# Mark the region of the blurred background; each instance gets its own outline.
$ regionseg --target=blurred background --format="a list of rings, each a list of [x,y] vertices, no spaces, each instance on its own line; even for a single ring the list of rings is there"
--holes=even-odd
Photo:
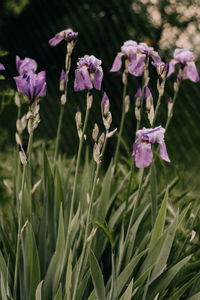
[[[0,73],[5,76],[5,80],[0,81],[1,88],[0,95],[0,151],[5,153],[10,144],[15,145],[15,130],[17,114],[17,109],[14,103],[14,93],[16,89],[13,77],[17,75],[15,60],[17,54],[22,59],[26,57],[34,58],[38,64],[38,71],[46,70],[48,87],[46,96],[41,102],[41,122],[36,132],[37,138],[51,141],[55,139],[60,106],[59,78],[61,70],[64,66],[66,45],[64,41],[55,47],[50,47],[48,43],[49,39],[62,30],[69,28],[79,32],[79,38],[72,55],[72,64],[69,79],[69,92],[68,101],[65,108],[65,114],[62,132],[61,148],[63,153],[70,157],[76,153],[78,142],[74,118],[77,104],[84,113],[86,92],[73,92],[74,72],[78,58],[86,54],[93,55],[102,60],[102,64],[104,72],[103,87],[110,99],[113,118],[113,128],[119,127],[121,112],[122,91],[121,72],[113,73],[109,72],[115,57],[120,48],[125,41],[130,39],[140,42],[146,42],[161,54],[163,61],[171,60],[175,48],[187,48],[195,53],[197,69],[200,71],[200,0],[100,0],[96,1],[92,0],[2,0],[0,4],[0,56],[0,61],[6,67],[6,71]],[[174,115],[166,139],[169,154],[175,169],[178,165],[179,170],[187,170],[188,181],[197,186],[200,179],[199,173],[200,163],[200,132],[199,128],[200,114],[200,98],[199,93],[200,83],[195,84],[186,79],[183,83],[177,99]],[[123,136],[131,153],[135,134],[134,95],[141,82],[141,78],[135,78],[130,75],[128,92],[131,98],[130,110],[126,117],[126,122]],[[168,98],[173,95],[173,82],[175,77],[171,76],[167,82],[165,95],[162,100],[162,109],[158,117],[157,125],[164,125],[167,117],[167,106]],[[100,110],[101,92],[95,92],[93,107],[89,122],[91,129],[96,121],[103,131]],[[149,86],[156,102],[157,94],[156,86],[157,76],[153,66],[150,71],[151,82]],[[116,140],[113,137],[107,154],[108,160],[114,150]],[[122,154],[127,155],[126,151],[122,148]]]

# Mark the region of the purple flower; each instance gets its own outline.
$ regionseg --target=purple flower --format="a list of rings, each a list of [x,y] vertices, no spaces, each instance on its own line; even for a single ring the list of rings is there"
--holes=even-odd
[[[44,71],[39,72],[41,73],[35,74],[30,72],[30,73],[26,75],[26,74],[19,76],[14,77],[14,79],[16,83],[18,91],[22,93],[25,97],[25,100],[30,104],[31,104],[36,100],[46,95],[46,81],[45,83],[46,77],[46,72]]]
[[[158,53],[159,52],[153,51],[155,50],[151,47],[150,47],[145,43],[139,43],[137,47],[137,55],[135,60],[132,60],[129,66],[129,71],[132,75],[136,76],[140,76],[142,75],[145,64],[145,61],[146,57],[150,57],[154,60],[152,61],[157,64],[161,62],[161,59]]]
[[[195,58],[193,53],[191,51],[184,49],[175,49],[173,57],[175,58],[171,60],[169,64],[169,68],[168,77],[173,73],[174,73],[176,64],[179,63],[180,67],[183,71],[183,79],[189,79],[194,82],[198,82],[200,79],[194,62]]]
[[[5,69],[4,65],[0,63],[0,71],[2,70],[6,70]]]
[[[75,32],[71,29],[67,29],[65,30],[64,30],[56,34],[53,38],[49,40],[49,44],[52,46],[57,46],[55,45],[59,44],[64,38],[67,42],[76,41],[78,37],[78,32]]]
[[[63,92],[64,91],[66,87],[67,77],[65,72],[63,68],[60,75],[60,91]]]
[[[30,58],[28,58],[26,57],[25,59],[21,60],[19,56],[16,56],[16,66],[18,71],[20,75],[28,74],[30,72],[35,72],[37,69],[37,64],[35,60]]]
[[[133,151],[132,156],[136,158],[135,159],[136,167],[140,168],[144,168],[149,166],[151,163],[153,159],[152,145],[155,143],[159,143],[160,145],[160,153],[159,151],[160,158],[168,162],[170,162],[170,160],[168,156],[166,146],[164,141],[164,137],[165,129],[160,126],[157,127],[153,129],[151,128],[142,128],[144,129],[136,131],[137,138],[133,146]]]
[[[145,100],[148,101],[148,99],[151,104],[152,104],[153,100],[153,98],[150,90],[147,86],[145,89]]]
[[[115,72],[120,70],[122,64],[122,60],[120,59],[124,56],[128,61],[128,65],[129,64],[134,60],[136,60],[137,44],[138,43],[132,40],[127,40],[129,41],[124,42],[123,46],[121,48],[121,52],[118,53],[117,56],[116,56],[111,69],[110,72]]]
[[[80,58],[77,64],[78,68],[75,71],[75,76],[74,87],[75,91],[80,91],[85,89],[89,90],[93,88],[93,86],[98,90],[100,90],[103,77],[103,71],[101,66],[100,66],[102,62],[94,56],[85,55],[84,57]]]

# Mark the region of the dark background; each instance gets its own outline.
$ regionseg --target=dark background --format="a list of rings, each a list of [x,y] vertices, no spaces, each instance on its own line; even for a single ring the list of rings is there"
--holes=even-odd
[[[1,106],[1,116],[0,125],[2,133],[0,139],[0,147],[3,152],[9,143],[15,143],[14,139],[17,110],[12,97],[4,96],[10,93],[10,87],[15,90],[15,84],[12,78],[17,75],[15,60],[16,54],[22,58],[27,57],[34,58],[38,64],[38,71],[46,70],[48,88],[46,97],[41,102],[41,122],[36,132],[36,136],[46,140],[55,139],[60,106],[59,78],[61,70],[64,66],[66,45],[64,41],[55,47],[49,47],[48,40],[63,29],[71,28],[79,33],[79,38],[72,55],[72,64],[69,79],[69,91],[68,102],[65,107],[64,121],[62,131],[61,149],[66,155],[71,157],[76,152],[78,141],[74,120],[77,104],[84,114],[86,92],[73,92],[74,72],[78,58],[86,54],[93,55],[102,60],[104,76],[102,89],[106,91],[110,99],[113,118],[113,128],[119,127],[121,112],[121,103],[122,93],[121,72],[115,73],[109,72],[116,54],[125,41],[131,39],[141,42],[145,41],[158,50],[164,62],[172,58],[174,50],[177,46],[176,42],[182,33],[186,32],[191,24],[196,30],[193,36],[198,38],[199,30],[199,17],[195,13],[186,18],[180,12],[180,4],[189,8],[200,9],[197,1],[175,1],[137,0],[100,0],[96,1],[90,0],[50,0],[5,0],[0,2],[0,48],[8,51],[8,55],[0,58],[7,70],[3,73],[7,80],[1,81],[1,102],[9,102],[3,109]],[[199,179],[198,171],[200,164],[200,133],[199,129],[200,101],[199,91],[200,83],[195,84],[187,80],[184,81],[177,99],[173,120],[170,125],[166,139],[169,155],[172,159],[172,164],[178,164],[180,168],[189,170],[190,177],[195,179],[196,184]],[[141,78],[135,78],[129,75],[129,93],[131,97],[130,111],[127,116],[123,135],[131,154],[133,141],[135,134],[134,95],[141,82]],[[100,103],[103,92],[95,92],[92,111],[89,122],[90,132],[95,121],[103,131],[100,110]],[[167,101],[169,96],[173,96],[173,81],[175,77],[171,77],[167,82],[165,95],[162,100],[162,107],[156,125],[165,125],[167,110]],[[149,86],[153,94],[155,102],[157,99],[156,82],[157,78],[155,71],[152,67],[150,71],[151,79]],[[196,51],[197,65],[199,70],[199,64],[200,42],[191,42],[191,51]],[[115,145],[115,138],[110,143],[108,156],[111,156]],[[154,9],[159,12],[161,19],[157,22],[154,14],[149,13]],[[178,32],[174,35],[172,29],[166,37],[164,29],[168,26]],[[166,45],[160,45],[163,39]]]

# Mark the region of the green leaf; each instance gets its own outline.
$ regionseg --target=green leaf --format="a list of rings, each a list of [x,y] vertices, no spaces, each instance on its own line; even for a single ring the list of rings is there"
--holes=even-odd
[[[11,290],[11,288],[13,285],[12,280],[10,274],[8,270],[8,266],[7,263],[6,263],[1,251],[0,249],[0,271],[2,274],[4,280],[6,280],[8,286]]]
[[[2,49],[0,49],[0,57],[2,57],[8,55],[8,51],[6,51]]]
[[[150,179],[151,195],[152,211],[152,223],[154,226],[157,215],[157,180],[155,164],[154,159],[151,165]]]
[[[188,300],[199,300],[200,298],[200,292],[187,299]]]
[[[111,162],[104,178],[103,184],[102,185],[102,189],[99,202],[97,207],[96,214],[96,219],[103,223],[105,219],[107,213],[107,209],[109,201],[110,195],[110,190],[112,178],[112,160]]]
[[[71,288],[72,272],[72,252],[70,249],[67,265],[67,270],[66,274],[65,287],[65,292],[67,296],[67,300],[68,298],[71,299],[71,293],[70,295]]]
[[[56,209],[56,220],[57,220],[59,216],[60,204],[63,203],[64,197],[63,193],[63,189],[62,182],[59,170],[57,166],[56,165],[55,180],[55,193]]]
[[[56,250],[53,255],[46,274],[43,285],[42,290],[43,295],[44,299],[49,299],[50,295],[54,296],[58,288],[61,276],[62,276],[63,269],[65,264],[65,258],[66,260],[65,253],[65,237],[64,224],[63,220],[62,203],[60,207],[59,225],[58,230],[58,234],[56,246]]]
[[[0,273],[1,285],[1,296],[2,300],[8,300],[6,293],[5,283],[4,282],[2,273]]]
[[[105,235],[108,239],[112,247],[114,246],[114,240],[112,234],[109,229],[108,226],[109,225],[104,225],[97,221],[94,221],[94,222],[98,227],[102,229]]]
[[[120,298],[120,300],[131,300],[132,294],[133,285],[133,281],[132,279],[128,286],[125,292]]]
[[[167,187],[163,202],[162,203],[161,208],[160,208],[158,216],[157,216],[155,224],[153,229],[152,236],[149,248],[151,250],[155,245],[160,238],[162,234],[164,227],[166,215],[167,202],[168,198],[168,189]]]
[[[104,282],[102,273],[97,260],[92,250],[90,250],[90,254],[89,259],[90,263],[90,267],[92,279],[95,290],[98,300],[104,300],[106,299],[105,290]]]
[[[25,227],[23,232],[22,233],[22,251],[23,255],[24,273],[25,278],[26,290],[28,297],[30,300],[34,300],[35,298],[35,293],[38,285],[40,281],[40,266],[38,253],[33,230],[31,224],[28,222]]]
[[[54,300],[62,300],[62,285],[60,284],[59,288],[55,297],[54,296]]]
[[[44,180],[45,196],[45,200],[47,204],[47,218],[48,222],[47,223],[48,229],[48,233],[50,245],[50,249],[52,254],[55,249],[55,242],[56,222],[56,207],[54,199],[54,182],[52,173],[48,159],[45,149],[44,152]]]
[[[35,299],[36,300],[42,300],[41,292],[43,281],[43,279],[38,285],[36,290]]]
[[[116,284],[118,293],[118,297],[119,296],[123,288],[125,287],[131,276],[133,276],[133,273],[135,268],[142,257],[147,251],[148,250],[144,250],[144,251],[137,255],[138,256],[133,257],[129,264],[127,265],[117,278],[117,282]]]
[[[183,259],[175,265],[169,269],[155,280],[153,282],[150,286],[148,291],[147,298],[149,300],[153,300],[155,296],[159,293],[164,293],[170,283],[177,274],[182,267],[189,261],[192,255],[189,255]]]
[[[164,270],[166,266],[168,258],[170,254],[176,231],[178,220],[178,218],[176,218],[172,224],[171,224],[167,230],[167,234],[159,254],[158,255],[155,265],[155,266],[151,275],[151,281],[152,281],[161,274]]]
[[[200,274],[198,274],[192,278],[187,283],[182,286],[174,293],[173,294],[170,298],[167,299],[169,300],[179,300],[180,298],[184,293],[192,284],[196,279],[200,277]]]

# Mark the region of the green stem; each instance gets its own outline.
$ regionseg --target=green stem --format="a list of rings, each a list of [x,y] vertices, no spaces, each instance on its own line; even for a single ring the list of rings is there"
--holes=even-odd
[[[97,166],[93,183],[92,190],[90,198],[89,206],[88,211],[86,223],[86,228],[84,237],[84,241],[83,248],[81,254],[79,265],[76,278],[75,281],[74,288],[74,292],[72,300],[76,299],[75,298],[77,288],[80,274],[82,266],[86,251],[87,241],[90,225],[91,218],[93,205],[94,199],[94,194],[97,181],[99,174],[100,167],[101,163],[100,162]],[[106,136],[105,141],[101,153],[103,157],[103,153],[104,154],[107,142],[107,138]]]
[[[60,135],[62,124],[64,112],[64,105],[61,104],[60,111],[58,126],[57,130],[56,141],[55,149],[54,158],[54,169],[55,171],[55,166],[58,154],[58,149],[60,137]]]
[[[19,206],[18,225],[17,246],[16,251],[15,273],[14,274],[14,285],[13,296],[14,300],[18,298],[16,298],[17,292],[17,287],[18,275],[19,263],[20,245],[21,235],[22,217],[22,205],[23,193],[25,185],[25,176],[27,169],[27,167],[30,167],[31,152],[33,135],[33,131],[30,132],[29,138],[27,152],[26,156],[28,161],[27,160],[27,165],[23,165],[23,170],[21,187],[20,196],[20,198],[18,193],[18,199],[19,203],[18,208]]]
[[[70,225],[73,213],[74,204],[75,200],[75,197],[77,185],[78,173],[79,171],[80,161],[82,149],[84,138],[85,133],[87,125],[89,115],[90,107],[89,109],[87,104],[87,106],[86,113],[84,123],[82,134],[80,139],[79,142],[78,154],[76,164],[75,175],[73,188],[71,204],[69,217],[69,221],[68,224]],[[89,93],[88,91],[87,98],[89,97]]]
[[[128,228],[125,239],[124,245],[124,249],[127,249],[127,245],[129,238],[131,228],[133,220],[134,220],[136,208],[138,205],[141,192],[143,179],[144,177],[144,169],[143,167],[138,189],[135,201],[134,206],[132,210],[132,212],[129,223]],[[119,272],[121,265],[123,257],[123,255],[122,255],[120,260],[119,261],[117,271],[118,269],[118,273]]]
[[[122,103],[123,101],[122,106],[122,114],[121,118],[120,127],[117,143],[114,159],[114,161],[115,167],[117,165],[118,157],[119,148],[122,134],[124,124],[125,116],[126,112],[125,114],[125,101],[127,86],[127,75],[126,71],[124,71],[125,81],[124,80],[123,96]]]
[[[55,171],[55,166],[58,154],[59,143],[61,130],[63,120],[64,110],[64,104],[61,104],[59,119],[58,125],[56,138],[56,142],[54,156],[54,173]],[[71,54],[66,53],[66,78],[67,78],[65,86],[65,92],[66,102],[67,100],[67,95],[68,79],[68,75],[70,70],[71,64]]]
[[[176,101],[180,86],[182,80],[180,78],[179,84],[178,82],[178,87],[175,93],[174,92],[174,96],[172,102],[172,106],[170,115],[168,117],[165,127],[165,134],[167,130],[173,115],[173,113],[175,102]]]

